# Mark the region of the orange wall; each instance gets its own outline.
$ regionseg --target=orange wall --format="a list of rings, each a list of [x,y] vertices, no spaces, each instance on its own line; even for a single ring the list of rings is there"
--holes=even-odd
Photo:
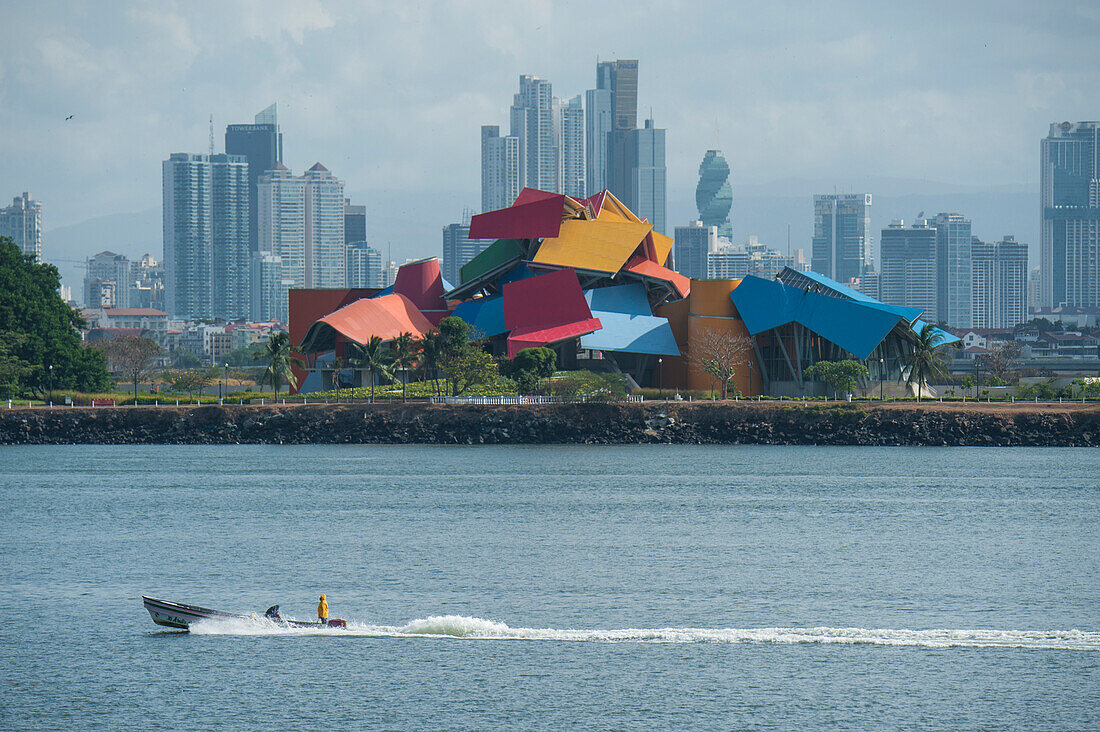
[[[691,363],[691,344],[705,328],[733,335],[749,336],[730,298],[730,293],[740,284],[740,280],[692,280],[689,298],[659,307],[655,314],[668,318],[683,357],[666,359],[664,366],[664,385],[666,389],[721,390],[714,378]],[[752,387],[751,393],[761,393],[762,385],[754,352],[749,352],[736,374],[734,384],[742,394],[750,394],[749,381],[749,362],[753,362]]]

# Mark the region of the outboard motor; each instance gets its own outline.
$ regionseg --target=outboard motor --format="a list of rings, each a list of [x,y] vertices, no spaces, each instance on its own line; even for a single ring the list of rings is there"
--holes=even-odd
[[[264,612],[264,617],[275,621],[281,620],[281,616],[279,612],[279,605],[273,605]]]

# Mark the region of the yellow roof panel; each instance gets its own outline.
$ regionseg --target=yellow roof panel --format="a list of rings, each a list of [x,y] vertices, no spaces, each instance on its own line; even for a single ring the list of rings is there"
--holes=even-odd
[[[601,272],[615,273],[623,266],[651,228],[651,224],[630,222],[566,220],[562,224],[558,237],[544,239],[533,260],[536,263],[547,264]]]
[[[655,231],[653,231],[652,236],[657,257],[657,263],[665,266],[672,249],[674,241],[672,238]]]

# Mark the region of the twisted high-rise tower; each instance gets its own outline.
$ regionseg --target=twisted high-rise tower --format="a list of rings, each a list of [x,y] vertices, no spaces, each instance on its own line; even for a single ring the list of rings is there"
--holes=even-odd
[[[719,236],[732,240],[732,228],[729,218],[732,202],[732,192],[729,182],[730,167],[719,150],[708,150],[699,168],[700,179],[696,191],[696,200],[700,219],[705,226],[717,226]]]

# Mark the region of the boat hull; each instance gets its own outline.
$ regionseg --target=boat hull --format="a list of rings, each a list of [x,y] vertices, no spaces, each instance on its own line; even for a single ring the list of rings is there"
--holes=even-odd
[[[171,602],[143,596],[143,604],[154,623],[162,626],[187,630],[192,624],[202,620],[215,619],[242,619],[247,620],[256,618],[255,614],[249,615],[225,612],[181,603]],[[325,623],[280,618],[274,622],[288,627],[307,628],[319,628],[323,627],[346,628],[347,624],[345,620],[337,618],[330,619]]]

